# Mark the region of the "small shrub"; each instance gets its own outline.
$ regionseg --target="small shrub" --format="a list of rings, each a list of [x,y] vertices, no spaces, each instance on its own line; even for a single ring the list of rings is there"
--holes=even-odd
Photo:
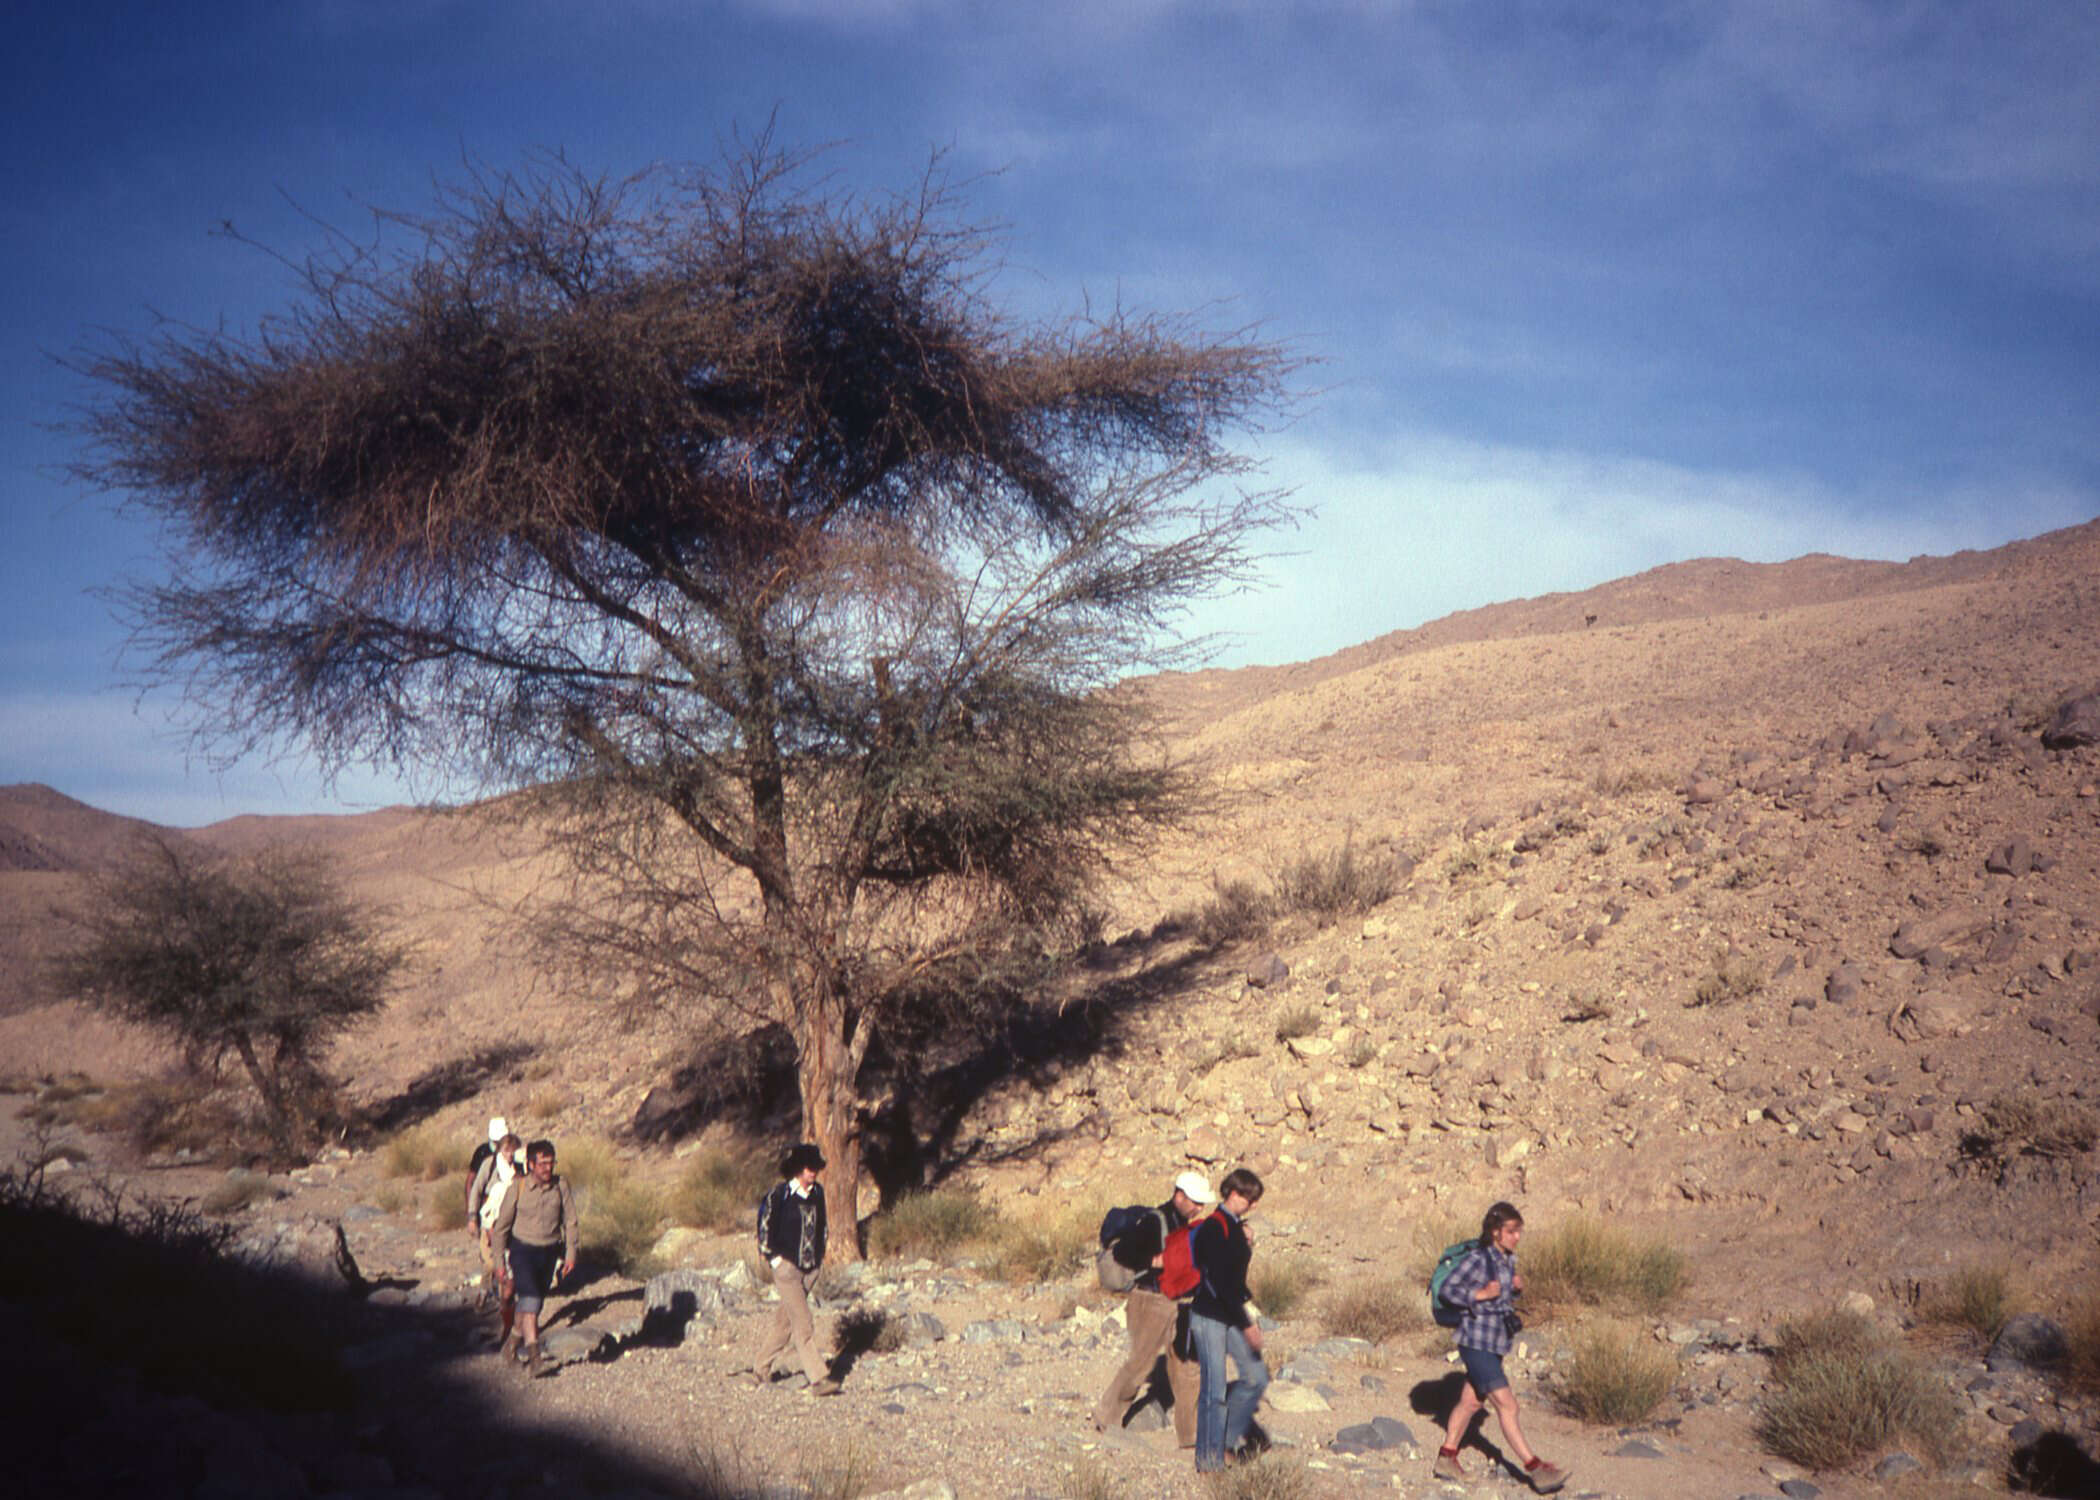
[[[1616,1006],[1612,997],[1601,991],[1579,991],[1569,995],[1563,1019],[1570,1023],[1580,1024],[1595,1020],[1610,1019],[1615,1013]]]
[[[1755,888],[1771,876],[1771,867],[1763,860],[1752,858],[1736,861],[1731,867],[1720,883],[1725,890],[1745,890]]]
[[[1376,1061],[1379,1054],[1379,1046],[1369,1035],[1359,1034],[1351,1043],[1341,1060],[1346,1067],[1358,1071]]]
[[[455,1139],[453,1133],[427,1123],[397,1134],[383,1147],[381,1159],[383,1169],[388,1177],[434,1181],[447,1176],[463,1177],[472,1146]]]
[[[267,1175],[244,1169],[233,1169],[201,1199],[200,1208],[207,1214],[226,1215],[240,1211],[256,1201],[275,1197]]]
[[[1867,1352],[1844,1348],[1798,1351],[1787,1361],[1783,1389],[1765,1401],[1757,1423],[1760,1440],[1773,1452],[1817,1471],[1841,1467],[1900,1437],[1939,1457],[1961,1426],[1962,1405],[1943,1380],[1899,1349],[1883,1346]]]
[[[874,1454],[859,1440],[850,1440],[828,1452],[803,1457],[797,1477],[798,1492],[809,1500],[859,1500],[877,1487],[878,1465]]]
[[[951,1256],[959,1247],[983,1240],[995,1222],[994,1212],[971,1191],[959,1189],[938,1189],[904,1195],[873,1221],[869,1231],[870,1249],[879,1258],[909,1259]]]
[[[2016,1157],[2069,1158],[2091,1150],[2100,1134],[2091,1111],[2067,1100],[2049,1100],[2029,1090],[1991,1098],[1982,1111],[1979,1125],[1963,1136],[1963,1153],[1996,1162],[2002,1169]]]
[[[1251,1273],[1249,1291],[1262,1311],[1277,1319],[1287,1318],[1303,1303],[1306,1295],[1320,1283],[1321,1273],[1317,1263],[1298,1257],[1285,1256],[1256,1260]]]
[[[1890,1350],[1893,1340],[1869,1319],[1856,1313],[1832,1309],[1781,1323],[1772,1352],[1773,1373],[1783,1382],[1789,1379],[1795,1363],[1825,1354],[1861,1361]]]
[[[1937,1321],[1970,1330],[1988,1344],[2019,1309],[2012,1270],[2002,1263],[1963,1266],[1947,1278],[1927,1304],[1926,1313]]]
[[[1284,910],[1310,912],[1324,924],[1342,916],[1367,912],[1391,899],[1400,886],[1400,866],[1390,855],[1368,855],[1358,852],[1351,835],[1336,850],[1302,854],[1283,865],[1274,875],[1274,904]]]
[[[412,1201],[408,1190],[397,1182],[385,1181],[378,1186],[374,1193],[374,1204],[388,1215],[399,1215]]]
[[[668,1218],[662,1193],[648,1185],[623,1176],[597,1179],[587,1188],[579,1186],[575,1197],[579,1226],[579,1257],[631,1277],[639,1277],[656,1269],[648,1257]]]
[[[733,1150],[710,1148],[698,1152],[688,1163],[670,1198],[670,1213],[676,1223],[723,1233],[749,1228],[755,1220],[756,1203],[774,1182],[773,1164],[755,1149]]]
[[[1312,1475],[1299,1460],[1270,1452],[1250,1462],[1233,1464],[1220,1471],[1202,1477],[1206,1482],[1206,1493],[1214,1500],[1311,1500],[1316,1493]]]
[[[1322,1302],[1321,1321],[1326,1330],[1335,1336],[1361,1338],[1376,1345],[1427,1327],[1425,1281],[1389,1276],[1360,1279],[1330,1290]]]
[[[420,1206],[421,1223],[437,1229],[449,1228],[463,1218],[464,1194],[450,1182],[438,1182],[429,1185],[425,1191]]]
[[[864,1353],[891,1354],[905,1348],[907,1330],[906,1321],[877,1308],[855,1307],[844,1313],[838,1320],[835,1333],[835,1350],[842,1355],[854,1358]]]
[[[1600,765],[1590,779],[1590,789],[1600,796],[1610,798],[1633,795],[1664,789],[1673,784],[1675,778],[1646,766]]]
[[[557,1172],[568,1179],[574,1189],[580,1192],[625,1180],[629,1169],[619,1158],[611,1142],[600,1135],[580,1135],[570,1139],[556,1141]],[[526,1153],[521,1150],[519,1160],[522,1167],[526,1160]]]
[[[1058,1492],[1059,1500],[1124,1500],[1127,1492],[1111,1466],[1101,1460],[1085,1456],[1067,1473],[1060,1477]]]
[[[1444,869],[1447,879],[1454,883],[1481,875],[1488,870],[1494,855],[1494,845],[1483,839],[1473,839],[1465,842],[1446,862]]]
[[[527,1117],[542,1124],[554,1120],[568,1104],[567,1092],[555,1086],[537,1091],[527,1103]]]
[[[1066,1278],[1091,1262],[1095,1253],[1100,1210],[1070,1205],[1035,1217],[1018,1220],[999,1220],[990,1236],[991,1252],[987,1268],[994,1277],[1011,1282],[1050,1282]]]
[[[1621,1426],[1645,1420],[1668,1394],[1680,1373],[1676,1353],[1644,1330],[1611,1321],[1584,1325],[1573,1337],[1570,1357],[1560,1375],[1556,1395],[1571,1415],[1591,1424]]]
[[[1199,1077],[1226,1062],[1261,1056],[1261,1048],[1236,1034],[1218,1038],[1191,1055],[1189,1066]]]
[[[1175,918],[1178,925],[1186,926],[1202,946],[1220,948],[1259,936],[1267,931],[1275,913],[1272,898],[1249,881],[1237,880],[1215,885],[1212,898],[1194,911]]]
[[[1628,1231],[1579,1215],[1542,1234],[1519,1258],[1527,1279],[1527,1297],[1546,1304],[1579,1304],[1613,1310],[1656,1312],[1680,1290],[1687,1276],[1684,1257],[1660,1238],[1637,1238]]]
[[[2100,1392],[2100,1281],[2087,1285],[2075,1295],[2066,1311],[2063,1323],[2068,1350],[2067,1373],[2074,1384],[2089,1392]]]
[[[1319,1029],[1322,1019],[1320,1008],[1312,1005],[1298,1005],[1285,1010],[1278,1018],[1275,1027],[1275,1036],[1280,1043],[1311,1035]]]
[[[1695,1007],[1725,1004],[1750,998],[1764,989],[1764,979],[1756,966],[1747,960],[1724,955],[1718,959],[1714,970],[1700,980],[1688,1005]]]

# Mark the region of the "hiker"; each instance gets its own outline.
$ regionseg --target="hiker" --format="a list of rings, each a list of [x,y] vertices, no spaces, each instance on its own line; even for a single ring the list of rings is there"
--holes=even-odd
[[[492,1251],[499,1265],[507,1265],[515,1291],[517,1324],[523,1341],[518,1353],[531,1376],[540,1370],[539,1314],[557,1276],[567,1278],[575,1271],[578,1225],[570,1184],[555,1173],[556,1153],[552,1140],[538,1139],[526,1147],[527,1172],[514,1178],[505,1190],[490,1229]],[[512,1336],[507,1333],[498,1353],[507,1357],[513,1351]]]
[[[1525,1285],[1514,1260],[1524,1221],[1519,1211],[1508,1202],[1496,1202],[1485,1213],[1478,1243],[1450,1272],[1438,1292],[1439,1298],[1462,1314],[1455,1340],[1467,1375],[1433,1467],[1438,1479],[1462,1481],[1468,1477],[1457,1452],[1482,1405],[1492,1406],[1501,1429],[1526,1478],[1538,1493],[1557,1492],[1567,1481],[1568,1471],[1539,1457],[1529,1446],[1521,1429],[1516,1398],[1503,1367],[1503,1356],[1509,1352],[1521,1323],[1512,1304]]]
[[[498,1283],[509,1285],[507,1269],[498,1263],[492,1251],[489,1231],[507,1188],[520,1169],[514,1156],[523,1144],[518,1136],[509,1132],[504,1118],[496,1116],[489,1121],[490,1137],[485,1149],[477,1148],[470,1173],[466,1204],[469,1230],[475,1237],[485,1276],[476,1309],[486,1307]],[[503,1330],[507,1336],[510,1325],[507,1304]]]
[[[760,1386],[774,1379],[773,1361],[792,1341],[814,1396],[837,1395],[841,1383],[832,1377],[818,1347],[807,1298],[822,1263],[826,1245],[826,1213],[823,1189],[817,1178],[827,1163],[817,1145],[805,1142],[792,1148],[782,1161],[783,1179],[759,1201],[756,1240],[770,1267],[779,1301],[765,1341],[753,1364],[732,1374]]]
[[[1229,1173],[1218,1186],[1222,1201],[1219,1209],[1195,1229],[1191,1249],[1201,1279],[1190,1306],[1190,1341],[1200,1372],[1194,1467],[1201,1473],[1221,1469],[1229,1452],[1236,1460],[1270,1377],[1262,1358],[1263,1334],[1248,1309],[1247,1275],[1252,1249],[1243,1222],[1263,1195],[1263,1184],[1252,1171],[1240,1166]],[[1226,1360],[1229,1355],[1237,1369],[1237,1379],[1226,1385]]]
[[[1107,1248],[1117,1263],[1136,1274],[1125,1303],[1130,1352],[1098,1402],[1092,1419],[1097,1432],[1121,1427],[1131,1401],[1146,1380],[1160,1354],[1165,1354],[1173,1420],[1180,1447],[1195,1445],[1198,1396],[1196,1365],[1184,1354],[1187,1293],[1176,1296],[1162,1290],[1161,1274],[1170,1233],[1195,1223],[1217,1199],[1205,1177],[1200,1172],[1186,1171],[1175,1178],[1171,1200],[1144,1214]]]

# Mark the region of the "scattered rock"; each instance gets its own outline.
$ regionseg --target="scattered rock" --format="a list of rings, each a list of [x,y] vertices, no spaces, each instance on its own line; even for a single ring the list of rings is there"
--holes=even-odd
[[[1662,1460],[1665,1456],[1662,1450],[1644,1441],[1636,1439],[1627,1442],[1612,1450],[1611,1457]]]
[[[1270,1386],[1267,1393],[1267,1404],[1276,1411],[1298,1413],[1324,1412],[1331,1409],[1330,1403],[1315,1389],[1306,1385],[1278,1380]]]
[[[2062,1326],[2044,1315],[2029,1313],[2015,1316],[2007,1322],[1993,1341],[1986,1359],[1987,1368],[1994,1372],[2025,1369],[2051,1372],[2068,1357],[2069,1346]]]
[[[1881,1459],[1872,1470],[1873,1477],[1882,1482],[1922,1471],[1924,1466],[1918,1459],[1906,1453],[1896,1452]]]
[[[1246,983],[1252,988],[1265,989],[1279,986],[1290,977],[1291,970],[1280,956],[1271,951],[1254,960],[1245,972]]]
[[[2089,693],[2064,702],[2058,709],[2051,723],[2043,732],[2041,737],[2044,747],[2058,750],[2082,747],[2100,743],[2100,693]]]
[[[1339,1430],[1328,1446],[1332,1451],[1344,1454],[1357,1454],[1374,1451],[1415,1450],[1416,1444],[1410,1429],[1402,1422],[1387,1416],[1379,1416],[1369,1422],[1347,1426]]]

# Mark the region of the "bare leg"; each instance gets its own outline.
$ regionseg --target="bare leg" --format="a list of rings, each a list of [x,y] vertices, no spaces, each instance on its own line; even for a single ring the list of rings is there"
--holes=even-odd
[[[1536,1455],[1529,1446],[1522,1432],[1518,1417],[1518,1405],[1513,1390],[1508,1387],[1501,1387],[1491,1393],[1488,1399],[1499,1425],[1519,1463],[1528,1467],[1535,1461]]]
[[[1460,1396],[1447,1423],[1445,1439],[1443,1446],[1446,1450],[1455,1451],[1459,1448],[1476,1413],[1480,1411],[1482,1404],[1469,1382],[1462,1382]]]

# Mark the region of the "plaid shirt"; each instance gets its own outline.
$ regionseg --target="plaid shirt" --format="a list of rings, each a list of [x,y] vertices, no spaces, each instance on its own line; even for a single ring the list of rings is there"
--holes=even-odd
[[[1513,1309],[1514,1256],[1493,1246],[1471,1250],[1454,1268],[1439,1291],[1445,1302],[1463,1310],[1463,1320],[1457,1330],[1456,1342],[1460,1346],[1497,1354],[1508,1354],[1514,1345],[1503,1316]],[[1502,1289],[1495,1298],[1475,1301],[1475,1294],[1491,1281],[1499,1281]]]

